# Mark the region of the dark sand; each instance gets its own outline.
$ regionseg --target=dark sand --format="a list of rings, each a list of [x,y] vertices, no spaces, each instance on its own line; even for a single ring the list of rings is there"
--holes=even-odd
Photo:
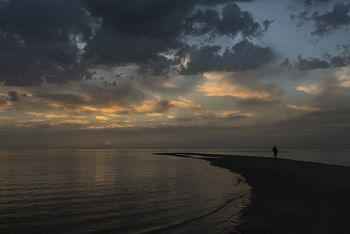
[[[296,234],[325,233],[329,234],[334,233],[341,234],[350,233],[350,167],[337,166],[324,164],[280,159],[246,156],[235,156],[204,154],[198,154],[184,153],[180,154],[172,153],[165,153],[165,155],[180,156],[211,156],[203,159],[210,161],[214,165],[228,169],[243,176],[248,184],[252,187],[252,200],[250,204],[242,213],[243,223],[238,227],[239,233],[274,234],[279,234],[290,233]]]

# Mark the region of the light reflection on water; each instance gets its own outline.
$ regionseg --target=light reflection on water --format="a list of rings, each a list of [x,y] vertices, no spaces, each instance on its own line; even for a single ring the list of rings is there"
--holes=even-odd
[[[235,230],[235,226],[239,223],[239,211],[247,203],[250,189],[245,183],[237,184],[241,177],[224,169],[210,166],[208,162],[196,159],[151,155],[156,150],[0,150],[0,233],[141,233],[152,231],[159,233],[228,233]]]

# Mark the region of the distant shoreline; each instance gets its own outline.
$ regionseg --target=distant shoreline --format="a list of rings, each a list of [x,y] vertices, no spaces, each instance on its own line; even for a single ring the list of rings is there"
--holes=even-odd
[[[243,176],[248,184],[253,188],[252,200],[248,207],[242,211],[242,216],[243,222],[238,228],[239,232],[245,234],[251,234],[255,233],[260,234],[283,234],[299,234],[322,233],[326,234],[333,233],[350,233],[350,167],[323,164],[319,163],[297,161],[285,159],[277,159],[262,157],[193,153],[156,153],[159,155],[165,155],[181,157],[202,157],[202,159],[210,161],[212,165],[228,169]]]

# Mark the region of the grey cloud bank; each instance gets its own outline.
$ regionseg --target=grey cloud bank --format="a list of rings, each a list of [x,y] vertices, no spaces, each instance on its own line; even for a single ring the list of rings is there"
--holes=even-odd
[[[175,50],[186,50],[188,46],[184,38],[188,36],[201,36],[207,34],[214,38],[218,36],[226,36],[235,38],[239,32],[244,37],[252,37],[260,35],[262,31],[259,23],[254,21],[252,13],[242,10],[232,1],[157,1],[153,0],[143,1],[91,1],[85,0],[77,1],[55,0],[51,1],[35,0],[26,1],[22,0],[12,0],[7,2],[1,1],[0,8],[0,82],[7,86],[22,86],[39,85],[45,82],[50,83],[64,83],[92,78],[94,74],[91,70],[100,66],[124,66],[130,64],[135,64],[139,66],[139,75],[166,76],[169,72],[178,70],[173,67],[178,65],[181,58],[175,59],[170,59],[163,55]],[[217,70],[226,70],[253,69],[263,62],[257,61],[252,65],[248,64],[246,60],[254,59],[257,54],[249,53],[233,55],[235,48],[230,53],[226,52],[226,61],[212,69]],[[208,9],[204,10],[194,10],[198,7],[210,7],[219,4],[225,4],[220,14],[217,10]],[[263,23],[266,30],[270,22],[266,21]],[[79,48],[79,43],[86,45],[83,49]],[[238,64],[237,57],[243,58]]]
[[[225,148],[234,147],[263,148],[272,142],[290,148],[308,147],[306,141],[312,142],[309,147],[349,147],[344,138],[348,137],[349,116],[350,64],[349,44],[350,4],[344,1],[332,0],[263,0],[259,1],[207,0],[16,0],[0,1],[0,147],[40,148],[46,146],[64,148],[86,147],[155,148]],[[342,136],[337,144],[336,136]]]

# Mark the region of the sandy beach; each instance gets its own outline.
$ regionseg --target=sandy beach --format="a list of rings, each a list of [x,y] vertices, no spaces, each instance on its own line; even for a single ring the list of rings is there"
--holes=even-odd
[[[248,184],[252,187],[252,200],[249,206],[243,210],[242,214],[243,222],[238,228],[240,233],[292,234],[315,233],[335,233],[339,234],[346,233],[350,233],[350,167],[337,166],[317,163],[296,161],[290,160],[248,156],[220,155],[207,154],[177,153],[167,153],[166,155],[185,157],[190,156],[205,156],[202,158],[209,161],[215,166],[226,168],[243,176]]]

